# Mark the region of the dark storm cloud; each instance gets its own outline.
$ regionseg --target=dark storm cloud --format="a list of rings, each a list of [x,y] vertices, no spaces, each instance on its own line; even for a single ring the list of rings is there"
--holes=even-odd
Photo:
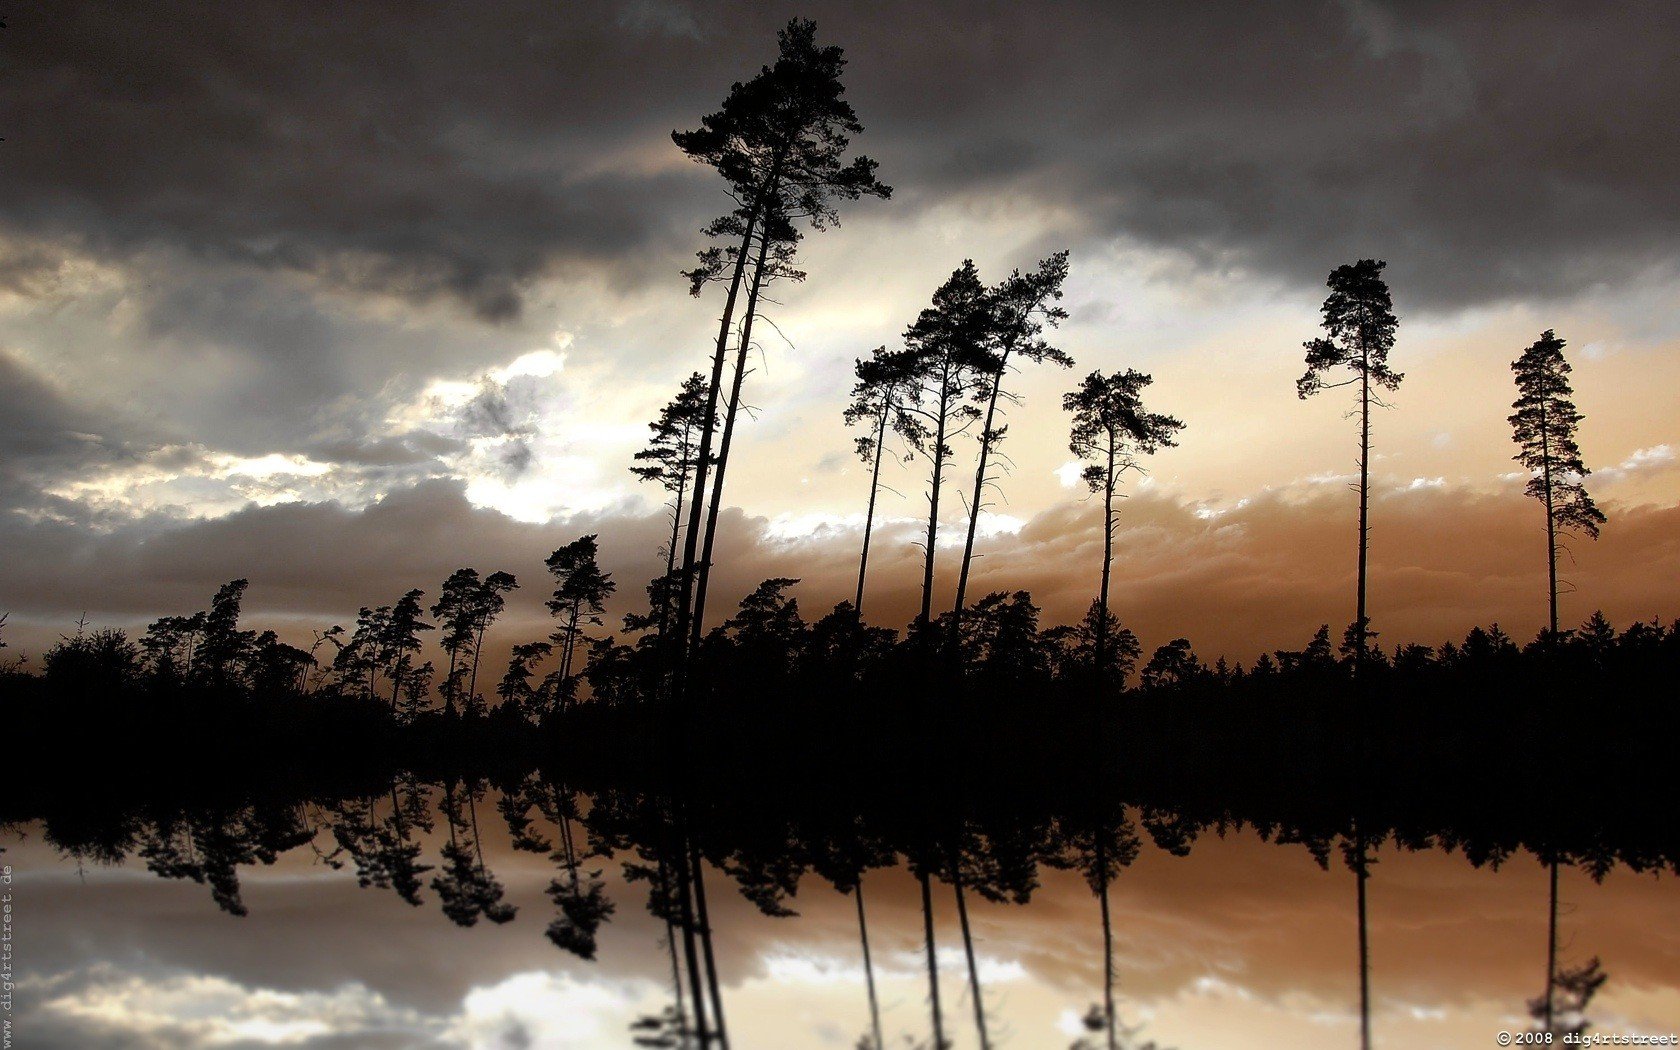
[[[532,278],[588,268],[630,283],[670,279],[670,264],[695,247],[694,227],[722,204],[709,176],[671,164],[670,128],[688,125],[773,52],[773,29],[792,14],[810,14],[850,55],[849,91],[869,129],[861,143],[901,192],[891,216],[971,193],[1067,209],[1071,234],[1124,235],[1223,265],[1315,283],[1330,266],[1356,254],[1385,255],[1409,302],[1451,307],[1496,298],[1562,295],[1675,259],[1680,72],[1674,50],[1680,10],[1662,3],[1500,6],[1443,3],[1003,4],[687,4],[642,0],[629,4],[55,5],[14,16],[5,74],[4,224],[15,232],[114,255],[157,243],[266,268],[306,271],[338,288],[422,300],[454,298],[491,320],[515,315]],[[48,257],[0,268],[9,283],[43,272]]]
[[[76,472],[144,461],[165,467],[185,467],[198,459],[198,452],[186,446],[171,446],[158,434],[106,407],[84,404],[0,350],[0,509],[25,508],[88,521],[89,509],[49,496],[41,488]]]

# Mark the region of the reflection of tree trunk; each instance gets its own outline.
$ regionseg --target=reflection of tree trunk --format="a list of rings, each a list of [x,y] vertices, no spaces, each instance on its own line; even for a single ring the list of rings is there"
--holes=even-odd
[[[1369,983],[1369,949],[1367,911],[1367,890],[1368,868],[1365,841],[1362,832],[1356,832],[1356,863],[1359,976],[1361,1050],[1370,1050],[1371,1038]]]
[[[861,871],[854,891],[865,972],[872,1031],[874,1040],[873,1050],[884,1050],[884,1042],[880,1019],[880,1014],[868,937],[862,878]]]
[[[1102,836],[1104,832],[1099,829],[1095,857],[1098,871],[1100,911],[1103,937],[1104,969],[1104,1016],[1106,1028],[1108,1050],[1118,1050],[1117,1029],[1114,989],[1115,984],[1113,943],[1106,859]]]
[[[669,910],[674,901],[674,893],[671,885],[669,867],[662,852],[658,856],[657,880],[660,896],[665,905],[663,909],[667,944],[670,961],[675,1002],[677,1029],[681,1040],[681,1033],[687,1032],[687,1014],[677,949],[675,925]]]
[[[1559,865],[1555,857],[1549,864],[1549,916],[1547,972],[1544,1005],[1544,1032],[1553,1032],[1554,1002],[1557,969]]]
[[[709,1045],[710,1036],[695,933],[696,925],[691,874],[686,848],[680,845],[675,865],[677,876],[678,902],[681,910],[684,951],[695,1018],[695,1034],[702,1050]]]
[[[478,871],[481,876],[485,873],[486,867],[483,855],[482,845],[476,813],[476,790],[473,784],[467,784],[467,790],[469,805],[469,812],[475,852],[478,862]]]
[[[919,873],[924,923],[924,930],[934,1041],[934,1050],[943,1050],[947,1046],[943,1033],[943,1022],[940,1004],[930,877],[925,868]]]
[[[960,927],[963,939],[976,1024],[982,1050],[989,1050],[990,1046],[985,1017],[983,995],[977,968],[971,931],[962,884],[960,867],[953,852],[949,862],[951,879],[954,888]]]
[[[716,1028],[718,1044],[726,1050],[729,1044],[722,1003],[714,951],[712,932],[707,905],[703,875],[703,858],[697,839],[691,839],[689,847],[689,862],[692,866],[697,919],[706,968],[706,980]]]

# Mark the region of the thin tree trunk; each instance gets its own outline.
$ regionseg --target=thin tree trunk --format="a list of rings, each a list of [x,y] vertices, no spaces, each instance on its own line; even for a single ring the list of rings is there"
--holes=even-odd
[[[730,395],[725,415],[709,508],[707,513],[702,555],[699,562],[689,642],[691,649],[697,649],[704,631],[704,615],[718,519],[723,501],[725,476],[750,348],[752,329],[762,288],[766,258],[771,239],[767,229],[760,233],[760,243],[742,325]]]
[[[455,673],[458,654],[452,647],[449,652],[449,664],[442,691],[445,702],[445,714],[454,712],[453,693],[456,687]]]
[[[884,440],[891,403],[890,397],[884,402],[876,433],[870,492],[868,502],[854,607],[858,620],[862,624],[866,575],[873,525],[878,495]]]
[[[730,330],[753,235],[757,227],[765,196],[762,192],[749,216],[736,257],[715,346],[712,370],[708,386],[708,397],[696,467],[694,492],[704,494],[711,454],[712,436],[715,429]],[[696,498],[691,501],[688,526],[684,547],[677,629],[679,639],[687,640],[692,609],[693,590],[704,499]],[[686,658],[686,647],[681,655]]]
[[[930,879],[925,869],[919,875],[922,900],[926,957],[929,977],[929,987],[934,1041],[932,1050],[944,1050],[947,1045],[943,1031],[943,1021],[940,1002]]]
[[[1357,839],[1357,853],[1356,872],[1359,968],[1360,1024],[1362,1050],[1370,1050],[1371,1042],[1368,923],[1367,918],[1367,888],[1368,870],[1364,838],[1361,832]]]
[[[869,944],[863,889],[862,874],[860,870],[854,893],[858,919],[861,945],[866,977],[866,983],[871,1020],[871,1025],[874,1041],[872,1050],[884,1050],[885,1045],[880,1018],[880,1013]]]
[[[970,924],[961,879],[960,868],[954,854],[949,860],[951,878],[954,889],[960,928],[963,940],[976,1025],[981,1050],[991,1050],[985,1017],[983,994],[977,967]]]
[[[927,533],[920,619],[925,630],[931,628],[932,593],[935,567],[935,545],[937,534],[939,503],[945,454],[945,438],[949,411],[950,383],[949,366],[948,362],[940,393],[939,414],[936,428],[930,497],[929,520]]]
[[[1363,354],[1365,365],[1361,371],[1360,501],[1357,582],[1356,638],[1355,672],[1359,674],[1363,672],[1366,655],[1367,625],[1367,594],[1369,483],[1370,415],[1370,390],[1368,354]]]
[[[718,1043],[724,1050],[728,1050],[729,1044],[716,965],[712,933],[704,885],[703,858],[697,840],[691,838],[689,850],[689,861],[693,869],[693,874],[697,916],[706,969],[706,978],[715,1024]]]
[[[1104,1013],[1108,1050],[1118,1050],[1117,1027],[1114,988],[1114,955],[1106,857],[1101,837],[1104,832],[1100,831],[1096,849],[1096,858],[1098,869],[1099,895],[1103,940],[1104,964]]]
[[[695,1033],[702,1050],[710,1044],[711,1034],[708,1024],[707,1011],[696,939],[696,921],[692,887],[691,871],[686,846],[679,841],[679,854],[674,865],[677,873],[679,903],[681,910],[685,958],[695,1019]]]
[[[1097,638],[1094,644],[1099,687],[1105,685],[1108,671],[1106,664],[1109,604],[1113,550],[1113,505],[1115,486],[1116,435],[1110,430],[1104,489],[1104,515],[1103,558],[1099,594],[1099,614]]]
[[[1540,427],[1543,463],[1542,476],[1547,524],[1549,620],[1552,644],[1555,644],[1559,626],[1556,554],[1557,550],[1553,487],[1548,426],[1546,411],[1546,400],[1543,396],[1540,400]]]
[[[1559,865],[1555,857],[1549,864],[1549,913],[1547,971],[1544,1006],[1544,1032],[1553,1032],[1554,1006],[1557,966],[1559,883]]]
[[[995,439],[992,431],[996,410],[1009,353],[1006,349],[1000,357],[998,370],[992,385],[983,424],[973,495],[970,505],[965,542],[953,609],[952,640],[953,652],[957,652],[960,627],[970,572],[979,514],[983,497],[990,452]]]
[[[686,1046],[687,1014],[678,955],[676,947],[676,935],[674,923],[668,917],[665,922],[668,949],[672,975],[676,1014],[676,1032],[680,1046]]]
[[[483,640],[488,625],[486,621],[481,621],[474,642],[473,659],[467,696],[468,700],[476,696],[476,682]]]

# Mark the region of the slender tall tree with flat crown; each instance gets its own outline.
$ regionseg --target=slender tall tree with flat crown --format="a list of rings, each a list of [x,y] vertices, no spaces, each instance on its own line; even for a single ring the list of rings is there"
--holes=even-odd
[[[1044,326],[1056,326],[1069,315],[1058,303],[1068,271],[1068,251],[1060,251],[1042,261],[1036,271],[1024,273],[1017,271],[991,291],[991,316],[994,327],[990,346],[994,371],[984,377],[979,393],[986,406],[982,420],[974,484],[969,502],[967,528],[951,619],[951,642],[954,647],[959,637],[974,550],[979,515],[985,504],[986,489],[991,482],[992,456],[1006,435],[1007,425],[999,423],[999,404],[1016,400],[1004,387],[1013,361],[1022,359],[1039,364],[1048,362],[1067,369],[1073,366],[1073,358],[1041,339]]]
[[[1545,507],[1548,566],[1549,629],[1554,639],[1559,631],[1557,560],[1560,532],[1577,532],[1595,540],[1607,519],[1584,488],[1583,480],[1590,472],[1584,464],[1576,438],[1576,430],[1583,417],[1571,400],[1573,393],[1568,377],[1572,370],[1563,353],[1566,342],[1549,329],[1511,365],[1519,393],[1509,419],[1519,451],[1513,458],[1532,474],[1525,491]]]
[[[688,274],[695,295],[712,280],[726,281],[728,289],[716,339],[689,518],[682,559],[682,583],[677,607],[679,637],[686,639],[685,654],[697,644],[702,627],[703,593],[709,569],[700,555],[701,529],[725,366],[740,292],[750,279],[749,302],[740,323],[736,377],[741,376],[760,290],[773,267],[790,263],[795,220],[802,218],[817,230],[839,221],[835,203],[868,195],[888,197],[891,189],[875,178],[875,162],[866,157],[844,158],[851,138],[863,128],[843,96],[841,48],[816,46],[814,22],[795,19],[779,33],[779,59],[747,82],[735,84],[719,110],[704,117],[696,130],[672,133],[677,147],[697,162],[713,167],[724,179],[737,208],[708,227],[708,235],[726,239],[725,245],[700,252],[700,264]],[[721,451],[715,458],[720,481],[728,460]],[[722,498],[721,484],[712,491],[713,504]],[[746,269],[756,259],[752,275]]]
[[[921,609],[915,625],[925,633],[924,644],[932,644],[932,601],[941,495],[952,450],[951,441],[981,417],[971,399],[985,375],[991,371],[993,359],[988,348],[993,327],[991,299],[972,261],[967,259],[935,293],[931,304],[905,332],[906,364],[916,388],[895,412],[893,427],[913,453],[927,459],[930,468]]]
[[[1142,404],[1141,391],[1153,382],[1149,375],[1131,369],[1109,376],[1093,370],[1076,390],[1064,395],[1063,407],[1073,415],[1068,448],[1088,464],[1081,475],[1091,492],[1103,495],[1103,558],[1096,615],[1095,662],[1099,675],[1106,676],[1110,665],[1108,636],[1113,625],[1110,613],[1110,591],[1114,533],[1116,527],[1115,504],[1120,480],[1128,472],[1143,472],[1138,456],[1154,454],[1162,448],[1176,446],[1176,435],[1185,425],[1172,416],[1147,411]]]
[[[904,351],[890,352],[883,345],[872,351],[870,358],[855,360],[857,382],[852,391],[852,400],[843,414],[847,426],[866,424],[870,432],[855,439],[855,447],[860,460],[870,465],[871,479],[853,610],[861,623],[868,562],[887,432],[897,413],[915,390],[909,357]]]
[[[1518,392],[1509,421],[1519,450],[1514,458],[1532,474],[1525,491],[1544,505],[1546,522],[1549,616],[1548,644],[1555,645],[1559,637],[1557,560],[1560,532],[1577,532],[1596,540],[1606,519],[1584,487],[1583,480],[1591,471],[1584,465],[1575,432],[1583,417],[1572,401],[1573,391],[1568,379],[1572,368],[1562,354],[1566,343],[1548,328],[1512,365]],[[1554,856],[1549,862],[1549,911],[1546,989],[1542,1005],[1543,1031],[1552,1032],[1557,982],[1558,861]]]
[[[1356,411],[1359,418],[1359,513],[1356,616],[1354,625],[1356,669],[1363,666],[1370,634],[1367,601],[1369,530],[1369,478],[1372,406],[1386,407],[1378,391],[1395,391],[1405,376],[1388,368],[1387,359],[1393,346],[1398,322],[1393,312],[1390,292],[1382,276],[1385,262],[1366,259],[1334,269],[1326,281],[1331,292],[1322,305],[1322,325],[1328,335],[1304,342],[1307,371],[1297,382],[1298,396],[1303,400],[1323,390],[1357,385]],[[1337,382],[1325,382],[1325,373],[1338,366],[1351,371],[1351,377]]]

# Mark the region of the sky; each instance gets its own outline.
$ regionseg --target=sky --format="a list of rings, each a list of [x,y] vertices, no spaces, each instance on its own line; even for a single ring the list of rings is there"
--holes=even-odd
[[[662,497],[626,470],[658,409],[707,358],[722,296],[689,297],[681,274],[728,201],[716,176],[670,143],[774,54],[776,28],[799,15],[847,52],[846,91],[866,129],[853,146],[877,160],[893,198],[845,205],[841,226],[805,238],[806,283],[779,288],[762,327],[726,496],[716,594],[742,596],[762,577],[789,576],[808,616],[850,595],[868,480],[841,419],[855,358],[897,340],[939,283],[967,257],[990,282],[1068,248],[1067,322],[1051,336],[1078,364],[1017,375],[1000,497],[983,515],[975,591],[1029,588],[1053,621],[1076,618],[1094,595],[1101,551],[1097,507],[1077,484],[1059,397],[1091,369],[1150,372],[1150,407],[1186,421],[1180,446],[1153,457],[1122,505],[1114,606],[1150,647],[1186,635],[1203,655],[1245,659],[1353,619],[1355,434],[1345,398],[1296,399],[1294,386],[1332,267],[1362,257],[1384,258],[1401,325],[1391,364],[1407,378],[1375,423],[1371,608],[1382,642],[1440,642],[1491,620],[1530,635],[1545,617],[1544,530],[1511,456],[1509,362],[1549,327],[1569,341],[1590,489],[1611,518],[1600,541],[1569,544],[1564,620],[1602,609],[1618,623],[1680,613],[1680,138],[1680,9],[1663,3],[1537,4],[1498,12],[1466,3],[689,4],[652,0],[608,4],[100,5],[73,1],[11,13],[0,62],[0,595],[11,652],[37,652],[77,619],[128,626],[202,607],[221,581],[249,577],[248,617],[298,637],[469,565],[522,579],[499,645],[542,630],[542,557],[580,534],[598,533],[625,612],[661,564]],[[915,605],[923,481],[914,466],[891,465],[871,580],[870,616],[902,625]],[[942,548],[939,601],[950,601],[952,552]]]

